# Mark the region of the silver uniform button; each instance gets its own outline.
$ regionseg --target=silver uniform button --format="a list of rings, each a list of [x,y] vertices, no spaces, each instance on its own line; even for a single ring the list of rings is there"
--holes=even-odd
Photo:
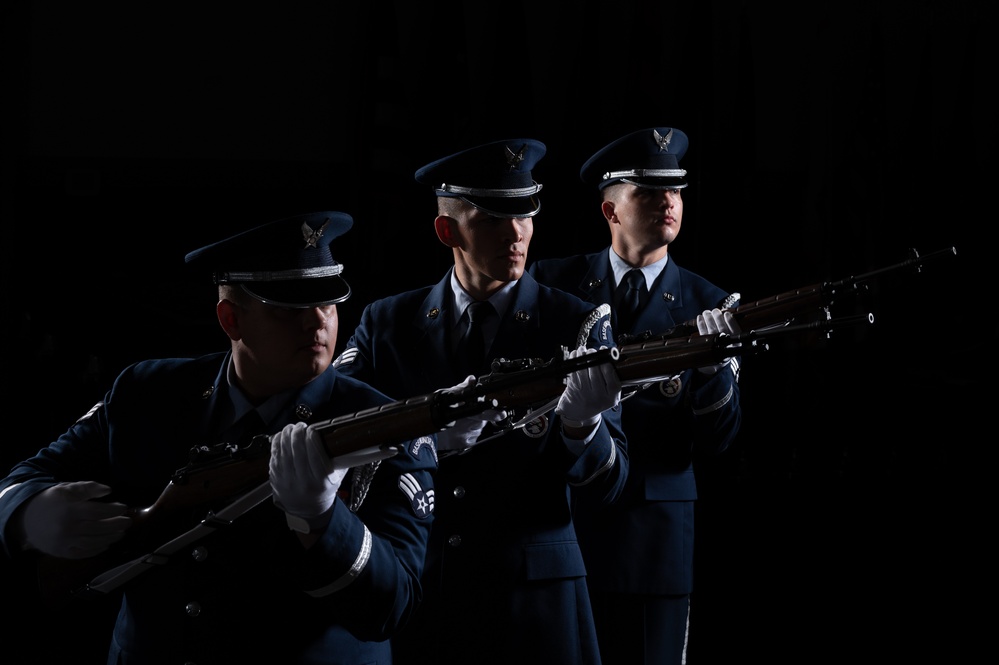
[[[201,611],[201,607],[199,603],[193,601],[185,604],[185,612],[188,616],[192,617],[196,617],[200,615]]]
[[[447,540],[448,544],[452,547],[459,547],[461,544],[461,535],[452,535]]]
[[[460,499],[464,497],[466,492],[464,486],[456,486],[453,491],[454,498]]]
[[[191,557],[197,562],[202,562],[206,560],[208,556],[208,551],[206,547],[199,545],[194,548],[191,553]]]

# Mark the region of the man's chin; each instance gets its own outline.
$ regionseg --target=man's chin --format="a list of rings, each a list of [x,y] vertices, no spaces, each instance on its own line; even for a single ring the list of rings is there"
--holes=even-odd
[[[302,374],[307,377],[307,380],[311,380],[322,374],[329,367],[333,360],[332,354],[325,352],[313,354],[301,363]]]
[[[519,279],[523,275],[525,268],[524,262],[516,262],[518,263],[508,265],[505,270],[505,273],[495,276],[499,281],[510,282]]]

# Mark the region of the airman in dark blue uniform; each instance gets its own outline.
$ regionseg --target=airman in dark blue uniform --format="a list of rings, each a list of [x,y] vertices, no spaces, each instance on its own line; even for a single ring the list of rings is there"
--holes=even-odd
[[[247,663],[272,658],[284,663],[351,664],[391,662],[389,638],[410,617],[420,596],[420,580],[433,512],[436,460],[432,431],[398,443],[394,455],[356,458],[352,467],[316,446],[322,439],[304,423],[328,424],[330,419],[392,402],[386,395],[330,366],[336,339],[337,305],[351,293],[329,244],[349,229],[354,221],[342,212],[322,212],[278,220],[189,253],[188,264],[219,284],[218,321],[231,341],[231,350],[197,358],[146,360],[126,368],[105,397],[39,454],[17,465],[0,483],[0,534],[6,554],[16,558],[41,555],[43,562],[86,563],[126,545],[140,563],[123,578],[100,568],[81,581],[92,593],[121,594],[121,606],[110,642],[108,663]],[[227,476],[173,475],[177,470],[207,471],[216,463],[238,475],[242,463],[254,469],[229,490],[214,490]],[[155,504],[170,486],[176,503]]]
[[[623,497],[610,506],[580,500],[575,518],[586,564],[604,665],[679,665],[684,661],[692,584],[694,502],[697,496],[693,461],[697,455],[713,455],[727,448],[738,432],[741,417],[737,356],[717,365],[691,369],[661,380],[622,401],[622,420],[630,450],[630,473]],[[738,294],[731,294],[678,265],[666,252],[681,228],[686,171],[678,166],[688,146],[687,135],[674,127],[652,127],[627,134],[598,151],[581,167],[581,179],[601,193],[600,207],[611,234],[611,245],[593,254],[538,260],[528,271],[541,283],[563,289],[591,303],[612,303],[614,328],[618,334],[661,333],[696,319],[699,334],[740,332],[731,314],[721,311],[738,305]],[[626,301],[633,295],[637,299],[634,312]]]
[[[619,429],[620,384],[609,363],[571,374],[557,405],[539,408],[526,424],[488,440],[487,418],[461,422],[437,435],[441,461],[436,480],[437,502],[424,579],[426,596],[415,621],[395,643],[395,663],[593,665],[600,662],[586,587],[586,572],[571,516],[570,487],[601,501],[611,501],[621,492],[627,472],[627,447]],[[604,309],[538,283],[524,272],[541,185],[533,181],[531,170],[545,152],[545,145],[530,139],[512,139],[486,144],[440,159],[416,171],[416,179],[434,190],[438,204],[435,226],[439,240],[453,251],[454,265],[438,283],[379,300],[368,305],[337,364],[340,371],[368,382],[398,400],[455,384],[469,375],[481,375],[465,367],[461,349],[472,303],[487,303],[491,310],[483,325],[487,361],[498,359],[561,359],[566,351],[574,358],[614,343]]]

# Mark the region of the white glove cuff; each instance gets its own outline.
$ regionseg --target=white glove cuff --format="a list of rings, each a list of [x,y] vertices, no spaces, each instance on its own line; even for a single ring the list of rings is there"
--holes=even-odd
[[[289,529],[305,534],[324,529],[331,519],[332,507],[321,515],[311,518],[306,518],[290,513],[285,513],[286,519]]]
[[[595,426],[602,420],[599,414],[594,418],[587,422],[581,423],[578,421],[566,421],[563,417],[562,424],[562,438],[565,445],[568,450],[577,457],[583,454],[589,444],[594,438],[598,430]],[[572,437],[565,432],[565,427],[590,427],[589,432],[584,439],[577,439]]]
[[[561,422],[564,427],[577,428],[592,427],[600,423],[602,416],[598,413],[596,415],[581,421],[573,420],[561,415]]]

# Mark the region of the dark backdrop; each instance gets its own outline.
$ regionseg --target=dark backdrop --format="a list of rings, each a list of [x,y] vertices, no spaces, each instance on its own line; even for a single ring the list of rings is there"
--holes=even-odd
[[[369,300],[440,279],[451,258],[433,234],[434,197],[412,180],[416,167],[479,142],[518,136],[538,137],[549,149],[534,175],[545,187],[530,259],[597,250],[608,241],[593,195],[578,179],[578,167],[596,149],[625,132],[655,125],[680,126],[690,137],[684,226],[670,256],[748,301],[898,263],[917,251],[957,247],[956,258],[878,281],[869,293],[836,302],[834,312],[874,312],[875,325],[838,332],[831,339],[783,340],[743,362],[744,428],[729,454],[702,465],[690,664],[729,662],[753,656],[772,662],[897,662],[925,655],[946,663],[970,655],[984,625],[966,596],[992,588],[983,571],[991,446],[997,319],[991,298],[989,234],[997,141],[994,89],[997,55],[988,3],[959,2],[930,7],[898,2],[816,3],[778,10],[747,3],[578,2],[555,9],[528,2],[329,3],[322,9],[176,2],[121,8],[21,1],[3,8],[4,96],[2,187],[6,394],[11,431],[0,453],[4,468],[42,447],[101,396],[120,369],[139,358],[199,353],[226,346],[213,317],[214,288],[191,280],[182,269],[185,252],[247,227],[295,213],[329,209],[352,213],[355,229],[333,246],[355,294],[341,309],[341,349]],[[6,625],[4,642],[67,629],[104,652],[107,618],[100,612],[51,616],[19,592],[28,633]],[[67,642],[44,642],[25,649],[36,657]]]

